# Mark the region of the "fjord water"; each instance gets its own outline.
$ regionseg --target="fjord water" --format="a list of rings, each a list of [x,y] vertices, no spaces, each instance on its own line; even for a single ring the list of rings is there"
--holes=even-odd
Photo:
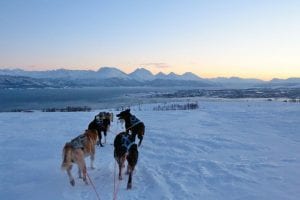
[[[62,108],[68,106],[88,106],[93,109],[110,108],[117,106],[127,106],[133,104],[150,102],[150,100],[143,97],[147,94],[170,91],[174,91],[181,88],[157,87],[91,87],[87,88],[68,88],[54,89],[50,88],[44,89],[0,89],[0,112],[9,111],[16,109],[38,110],[46,108]]]

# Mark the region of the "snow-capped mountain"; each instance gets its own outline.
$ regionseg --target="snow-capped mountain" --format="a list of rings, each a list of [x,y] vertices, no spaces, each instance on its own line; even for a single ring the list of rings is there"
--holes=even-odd
[[[129,75],[128,75],[122,71],[116,68],[112,67],[102,67],[97,71],[98,77],[99,78],[103,79],[116,78],[127,79],[131,79]]]
[[[203,79],[196,75],[190,72],[188,72],[184,73],[182,76],[181,74],[181,79],[184,80],[195,80],[193,81],[203,80]]]
[[[169,80],[181,80],[192,81],[196,81],[205,80],[203,79],[191,72],[187,72],[181,75],[175,74],[177,73],[172,72],[168,74],[165,74],[161,72],[157,74],[154,76],[158,79]]]
[[[0,88],[48,88],[54,88],[73,87],[77,84],[70,81],[66,81],[58,79],[47,79],[35,78],[23,76],[22,76],[1,75],[0,76]]]
[[[215,78],[209,79],[209,80],[219,85],[225,86],[228,87],[239,87],[237,88],[244,87],[255,87],[256,85],[263,84],[266,82],[259,79],[252,79],[250,78],[248,79],[236,77],[232,77],[228,78],[224,77],[217,77],[219,78]]]
[[[72,79],[91,78],[96,78],[96,74],[97,75],[94,71],[90,70],[76,70],[58,69],[54,70],[38,71],[27,71],[20,69],[2,69],[4,70],[0,70],[0,75],[20,76],[24,76],[34,78],[44,78],[63,79]]]
[[[33,78],[43,78],[64,79],[102,79],[115,78],[126,79],[130,79],[130,78],[127,74],[116,68],[112,67],[101,67],[98,71],[86,70],[75,70],[59,69],[55,70],[39,71],[27,71],[20,69],[4,69],[0,70],[0,75],[21,76],[25,76]]]
[[[160,72],[154,76],[156,77],[154,78],[159,79],[167,79],[167,75],[165,73],[161,72]]]
[[[295,78],[281,79],[275,78],[265,84],[265,86],[274,87],[300,87],[300,78]]]
[[[169,72],[171,73],[167,74],[161,72],[156,75],[154,76],[158,79],[169,80],[182,80],[182,76],[179,75],[174,73],[175,72]]]
[[[181,76],[177,74],[174,73],[174,72],[170,72],[172,73],[167,74],[167,79],[176,80],[180,80],[181,78]]]
[[[137,68],[136,70],[129,74],[130,77],[136,80],[141,81],[145,81],[154,80],[155,78],[155,76],[148,70],[144,68]]]

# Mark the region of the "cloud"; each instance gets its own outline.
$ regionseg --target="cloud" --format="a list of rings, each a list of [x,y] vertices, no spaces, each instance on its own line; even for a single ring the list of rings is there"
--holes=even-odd
[[[145,64],[141,64],[141,66],[149,67],[153,68],[162,69],[171,68],[171,66],[166,63],[143,63]]]

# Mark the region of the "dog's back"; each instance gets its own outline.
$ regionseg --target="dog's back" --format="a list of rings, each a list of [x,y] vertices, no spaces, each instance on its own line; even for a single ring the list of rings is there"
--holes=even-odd
[[[115,138],[114,141],[114,156],[115,158],[119,158],[125,155],[127,151],[127,149],[123,144],[123,138],[126,133],[124,132],[119,133]]]
[[[95,146],[97,142],[98,138],[98,134],[97,130],[93,130],[95,129],[91,130],[86,130],[84,134],[86,137],[87,138],[85,142],[84,143],[83,151],[84,151],[85,156],[87,156],[94,153],[95,151]]]

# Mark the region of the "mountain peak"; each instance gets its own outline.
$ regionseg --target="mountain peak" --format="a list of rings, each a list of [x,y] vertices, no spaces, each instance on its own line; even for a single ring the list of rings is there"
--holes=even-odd
[[[137,68],[136,70],[129,74],[130,77],[137,80],[141,81],[152,80],[155,78],[153,74],[148,70],[144,68]]]
[[[122,71],[120,70],[119,69],[115,67],[103,66],[104,67],[100,67],[97,72],[102,71]]]
[[[186,72],[181,76],[183,80],[196,80],[194,81],[198,80],[202,80],[203,79],[191,72]]]
[[[179,75],[174,73],[175,72],[170,72],[167,76],[168,79],[180,79],[180,76]]]
[[[167,75],[165,73],[161,72],[160,72],[155,75]]]
[[[138,69],[137,67],[135,71],[141,71],[148,72],[152,74],[150,71],[142,67],[138,67]]]
[[[157,79],[166,79],[167,75],[165,73],[161,72],[160,72],[156,74],[155,77]]]
[[[99,78],[120,78],[127,79],[130,77],[127,74],[117,68],[113,67],[101,67],[97,72],[99,76]]]

